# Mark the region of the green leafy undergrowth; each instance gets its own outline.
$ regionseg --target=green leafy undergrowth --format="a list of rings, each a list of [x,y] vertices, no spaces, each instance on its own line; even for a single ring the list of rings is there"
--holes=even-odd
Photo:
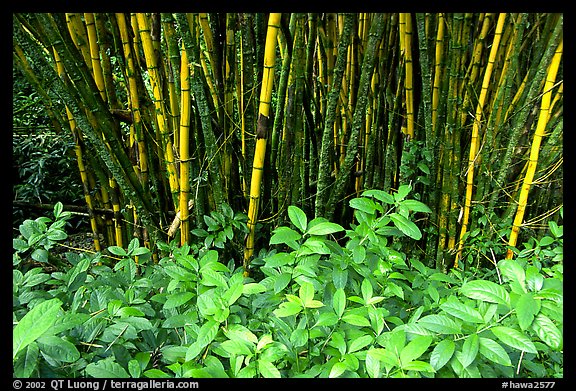
[[[563,270],[560,262],[534,263],[533,252],[520,253],[514,260],[500,260],[495,272],[483,279],[463,271],[440,272],[407,255],[398,246],[397,238],[420,239],[421,232],[414,222],[414,214],[431,212],[425,204],[408,198],[411,188],[403,185],[393,194],[373,189],[350,201],[357,222],[347,229],[321,218],[309,219],[302,210],[292,205],[288,210],[290,225],[275,228],[268,247],[252,263],[251,277],[245,277],[243,269],[222,261],[221,248],[162,244],[163,256],[157,264],[150,261],[150,252],[134,238],[127,249],[109,248],[120,259],[115,265],[103,266],[99,255],[68,255],[71,266],[67,271],[48,273],[41,268],[13,271],[14,377],[247,377],[561,377],[563,373]],[[552,238],[559,246],[560,235]]]

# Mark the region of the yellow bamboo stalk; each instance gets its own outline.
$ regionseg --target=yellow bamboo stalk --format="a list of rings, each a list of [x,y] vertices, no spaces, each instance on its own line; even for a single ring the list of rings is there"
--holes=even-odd
[[[73,13],[67,13],[66,17],[68,29],[75,45],[80,51],[88,68],[92,71],[92,63],[90,54],[90,50],[88,46],[88,36],[84,24],[81,19],[79,14]]]
[[[458,250],[455,259],[454,267],[458,267],[458,263],[463,249],[464,236],[467,230],[472,197],[472,193],[474,174],[474,168],[477,156],[478,144],[478,137],[481,125],[483,109],[491,79],[495,59],[500,45],[500,41],[506,18],[506,13],[500,13],[499,15],[494,38],[484,76],[481,90],[474,118],[469,155],[469,159],[467,173],[467,183],[461,230],[460,232]]]
[[[400,18],[399,23],[401,32],[400,36],[404,38],[400,40],[401,44],[401,50],[404,54],[405,62],[405,82],[406,104],[406,110],[407,120],[406,133],[411,140],[414,136],[414,112],[413,89],[413,75],[412,52],[411,41],[412,43],[412,26],[411,15],[408,13],[400,13],[399,18]]]
[[[249,230],[244,253],[244,260],[245,276],[249,273],[249,263],[253,254],[254,250],[255,227],[257,222],[259,202],[263,172],[266,148],[267,132],[274,75],[274,68],[276,57],[275,51],[276,49],[277,35],[280,24],[281,13],[271,13],[269,17],[265,46],[263,75],[259,107],[259,115],[256,133],[256,142],[252,172],[250,191],[250,199],[247,224]]]
[[[138,12],[137,17],[142,44],[147,65],[154,97],[154,102],[158,126],[162,139],[170,188],[172,195],[172,199],[175,209],[178,209],[179,189],[178,176],[174,159],[173,144],[169,134],[165,113],[164,100],[162,96],[159,71],[150,31],[150,27],[146,15]]]
[[[84,16],[86,27],[88,40],[88,44],[94,79],[101,97],[106,103],[107,97],[105,90],[105,82],[100,59],[100,53],[96,29],[94,14],[90,13],[85,13]],[[112,207],[114,211],[114,233],[110,235],[111,239],[115,239],[115,244],[120,247],[123,247],[122,230],[121,222],[119,218],[120,212],[120,206],[117,201],[117,197],[111,197],[106,188],[102,187],[101,191],[104,203],[110,203],[110,198],[112,198]],[[116,191],[117,186],[115,181],[111,176],[109,179],[109,185],[112,192]],[[111,225],[113,223],[108,219],[106,220],[107,225]],[[107,142],[106,145],[110,148]]]
[[[135,133],[135,137],[138,144],[139,170],[139,174],[142,184],[145,185],[148,181],[148,161],[144,139],[142,132],[142,121],[139,102],[137,84],[135,76],[135,68],[134,57],[128,33],[128,27],[124,13],[117,13],[116,17],[123,47],[124,55],[127,65],[129,104],[133,117],[133,122]]]
[[[99,238],[99,232],[97,222],[93,213],[93,200],[90,192],[88,176],[84,163],[81,145],[81,134],[76,126],[76,123],[72,113],[66,105],[66,113],[70,128],[75,141],[75,147],[74,149],[76,156],[77,163],[84,191],[85,200],[89,213],[89,217],[91,228],[94,238],[93,237],[94,246],[96,251],[101,251],[101,246]],[[53,53],[58,75],[62,77],[65,71],[57,51],[54,48]]]
[[[99,92],[103,100],[107,99],[105,91],[105,86],[103,73],[101,64],[95,23],[94,14],[90,13],[85,13],[84,16],[86,24],[89,46],[90,55],[93,72],[94,79]]]
[[[181,86],[181,95],[180,135],[180,188],[179,209],[181,225],[180,230],[181,234],[180,239],[181,245],[186,245],[189,241],[190,230],[189,227],[189,220],[188,205],[190,189],[189,174],[189,140],[191,99],[190,94],[190,70],[186,51],[183,47],[181,57],[181,72],[180,76]]]
[[[515,248],[520,228],[523,224],[523,219],[527,203],[529,191],[536,171],[541,143],[544,136],[549,116],[549,112],[552,92],[551,91],[554,86],[562,55],[563,49],[563,39],[561,39],[549,66],[542,98],[538,121],[531,147],[527,170],[523,182],[519,197],[517,211],[514,219],[508,245]],[[509,248],[506,255],[506,259],[511,259],[513,255],[513,251]]]
[[[432,129],[436,130],[437,125],[438,109],[440,94],[440,88],[442,72],[442,65],[444,46],[444,35],[445,23],[443,14],[439,14],[438,21],[438,27],[436,39],[435,58],[435,66],[433,87],[432,106]]]

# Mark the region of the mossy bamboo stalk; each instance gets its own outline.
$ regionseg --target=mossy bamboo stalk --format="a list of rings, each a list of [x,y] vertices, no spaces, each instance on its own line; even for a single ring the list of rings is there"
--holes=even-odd
[[[350,179],[350,173],[355,161],[358,148],[358,136],[363,126],[371,82],[377,56],[377,52],[384,29],[384,19],[382,14],[375,14],[370,30],[368,44],[366,48],[362,64],[357,94],[358,98],[354,108],[354,113],[350,136],[348,142],[344,163],[336,177],[334,187],[332,188],[325,213],[325,217],[329,220],[331,220],[337,207],[343,196],[346,184]]]
[[[322,137],[319,163],[317,189],[315,203],[315,217],[324,216],[327,205],[326,205],[329,195],[329,189],[332,171],[331,166],[336,157],[334,152],[335,145],[333,135],[337,112],[338,101],[342,84],[342,80],[346,64],[346,55],[351,38],[353,23],[353,14],[345,14],[344,18],[343,31],[339,38],[337,56],[329,92],[324,127]],[[328,76],[330,79],[330,72]]]
[[[75,152],[78,167],[83,188],[84,195],[89,217],[90,224],[93,236],[94,247],[97,252],[102,250],[99,238],[99,231],[94,210],[94,206],[92,200],[91,192],[88,181],[88,176],[84,162],[82,149],[81,134],[77,128],[72,112],[66,106],[66,114],[68,119],[70,130],[74,138],[75,144],[74,152]],[[57,72],[60,77],[64,77],[64,68],[57,52],[53,49],[54,58]]]

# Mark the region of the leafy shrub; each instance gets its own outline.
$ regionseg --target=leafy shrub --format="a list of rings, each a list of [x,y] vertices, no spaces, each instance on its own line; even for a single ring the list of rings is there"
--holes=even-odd
[[[270,239],[270,248],[253,261],[252,277],[247,277],[231,262],[223,263],[219,247],[161,245],[165,253],[157,264],[150,261],[150,252],[134,238],[127,249],[109,248],[119,262],[106,266],[101,255],[67,254],[72,267],[65,272],[45,273],[40,267],[13,273],[14,375],[18,377],[248,377],[561,377],[563,372],[563,271],[561,263],[547,263],[549,254],[539,253],[547,262],[533,263],[532,252],[525,252],[513,260],[500,260],[495,273],[485,280],[456,269],[445,275],[395,248],[395,237],[420,238],[420,230],[412,221],[415,213],[429,213],[425,204],[407,198],[411,188],[403,185],[394,195],[372,189],[349,201],[358,222],[349,229],[321,218],[309,220],[303,211],[292,205],[288,211],[291,226],[277,227]],[[560,226],[549,246],[561,247]]]

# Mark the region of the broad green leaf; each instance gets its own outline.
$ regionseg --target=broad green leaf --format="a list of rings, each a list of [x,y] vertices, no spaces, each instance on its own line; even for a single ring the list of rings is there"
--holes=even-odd
[[[222,274],[209,268],[201,269],[201,276],[202,274],[201,284],[208,286],[213,286],[217,287],[228,288],[227,280]]]
[[[338,288],[340,289],[337,289],[333,296],[332,303],[335,312],[339,319],[340,318],[341,318],[344,312],[346,305],[346,296],[345,292],[342,288]]]
[[[398,366],[398,358],[394,352],[388,349],[378,348],[372,348],[367,351],[367,355],[369,355],[378,360],[384,363],[389,367]]]
[[[62,338],[52,335],[41,336],[37,341],[38,346],[43,354],[50,357],[55,360],[70,363],[77,361],[80,357],[80,353],[74,344]]]
[[[121,317],[121,318],[130,316],[141,317],[145,315],[142,311],[136,308],[132,307],[123,307],[118,311],[117,315]]]
[[[218,332],[219,328],[219,323],[212,320],[208,320],[200,329],[198,333],[197,341],[203,347],[208,345],[215,337]]]
[[[126,251],[126,250],[121,247],[117,246],[109,246],[108,249],[108,251],[114,255],[125,257],[128,255]]]
[[[60,216],[63,210],[63,206],[62,202],[58,201],[54,206],[53,210],[53,214],[56,220]]]
[[[299,296],[305,306],[311,301],[313,300],[314,296],[314,285],[308,282],[303,282],[300,287],[299,290]]]
[[[256,348],[256,352],[260,352],[267,346],[273,343],[274,342],[272,336],[269,334],[265,334],[259,339]]]
[[[301,328],[296,328],[291,332],[289,340],[294,347],[300,347],[304,346],[308,343],[309,339],[309,334],[307,329]]]
[[[343,321],[349,324],[362,327],[368,327],[371,325],[370,324],[369,320],[365,317],[359,315],[357,314],[350,313],[342,315],[342,319]]]
[[[37,367],[39,354],[39,350],[38,346],[36,342],[32,342],[23,350],[18,354],[14,363],[13,364],[13,376],[17,378],[29,378]]]
[[[436,371],[442,368],[452,357],[454,353],[455,349],[455,343],[450,339],[445,339],[440,341],[433,350],[430,357],[430,364]]]
[[[116,315],[118,311],[121,307],[122,305],[122,301],[120,300],[112,300],[108,302],[107,309],[109,315],[112,316],[116,316]]]
[[[311,236],[304,242],[298,252],[298,255],[321,254],[329,255],[331,252],[330,248],[325,243],[324,239],[318,236]]]
[[[147,370],[143,373],[144,377],[149,378],[169,378],[173,377],[166,373],[161,370],[156,368],[152,368],[152,369]]]
[[[299,233],[288,227],[279,227],[274,230],[269,242],[270,245],[279,244],[289,244],[297,241],[302,237]]]
[[[538,352],[533,342],[526,335],[519,331],[515,329],[509,327],[503,326],[495,326],[490,329],[495,336],[502,342],[507,345],[518,350],[526,352],[531,353],[537,354]]]
[[[479,351],[484,357],[493,362],[505,366],[511,366],[512,364],[510,359],[507,353],[503,347],[497,342],[489,338],[479,337]]]
[[[400,214],[396,213],[391,213],[389,216],[393,222],[395,226],[407,236],[413,239],[418,240],[422,238],[422,234],[419,228],[411,221],[406,217]]]
[[[62,303],[59,299],[54,298],[43,302],[37,305],[28,312],[19,322],[13,330],[13,360],[17,354],[29,344],[37,339],[50,329],[55,322]]]
[[[543,286],[544,282],[544,277],[540,273],[539,269],[531,265],[526,268],[526,283],[528,290],[533,292],[537,292],[541,290]]]
[[[361,263],[365,260],[366,256],[366,250],[363,246],[359,245],[355,247],[354,248],[352,252],[353,257],[353,261],[357,264]]]
[[[374,214],[376,210],[383,209],[377,205],[374,201],[368,198],[360,197],[362,198],[355,198],[350,200],[349,203],[350,207],[364,212],[370,214]]]
[[[190,345],[187,350],[185,358],[185,361],[190,361],[194,359],[203,351],[205,347],[200,344],[198,340],[197,340]]]
[[[328,341],[328,345],[335,347],[339,351],[341,356],[343,356],[346,352],[347,348],[343,333],[343,332],[339,331],[335,331],[332,335],[329,342]]]
[[[273,363],[263,359],[258,359],[257,363],[259,372],[264,378],[281,378],[281,375],[278,369],[275,367]]]
[[[526,279],[525,272],[523,268],[516,259],[504,259],[498,262],[498,267],[505,281],[512,281],[517,283],[521,288],[525,293],[526,291],[525,283]]]
[[[48,251],[42,248],[38,248],[31,254],[31,258],[36,261],[39,262],[44,263],[48,262],[49,255]]]
[[[352,339],[349,343],[348,349],[348,353],[352,353],[357,351],[372,343],[374,339],[371,335],[365,335]]]
[[[305,213],[299,208],[295,206],[291,205],[292,206],[288,206],[288,215],[291,221],[294,225],[297,228],[303,233],[307,230],[307,217]]]
[[[366,354],[365,362],[366,370],[370,378],[381,378],[380,361],[376,359],[373,355],[369,354]]]
[[[244,341],[238,340],[226,340],[219,344],[219,347],[223,349],[231,355],[245,355],[243,356],[252,355],[254,352],[250,349],[250,345]]]
[[[237,339],[245,341],[250,345],[256,345],[258,342],[258,337],[251,331],[246,327],[242,325],[238,324],[229,325],[227,329],[224,329],[224,333],[228,339]]]
[[[505,288],[491,281],[483,280],[474,280],[466,283],[460,288],[460,292],[464,295],[470,298],[484,301],[492,303],[497,303],[505,305],[509,307],[510,300],[509,295]]]
[[[394,198],[396,202],[402,201],[409,193],[411,190],[412,189],[410,185],[400,185],[396,193],[393,194]]]
[[[128,371],[129,373],[132,378],[139,378],[141,375],[142,371],[139,362],[135,359],[131,359],[128,363]]]
[[[273,254],[273,255],[264,259],[266,267],[278,267],[295,263],[295,255],[283,252]]]
[[[249,295],[254,294],[261,293],[266,291],[266,287],[263,285],[259,283],[247,283],[243,285],[243,289],[242,293],[245,295]]]
[[[192,292],[180,292],[178,293],[170,294],[167,298],[163,308],[166,310],[166,309],[170,309],[178,307],[182,305],[183,305],[189,301],[194,297],[194,293]]]
[[[68,236],[64,231],[58,230],[50,230],[47,236],[48,238],[49,239],[55,241],[62,240],[66,239]]]
[[[411,211],[417,212],[432,213],[431,209],[425,204],[419,201],[409,199],[411,200],[405,200],[401,202],[401,205],[407,208]]]
[[[532,323],[535,316],[539,313],[540,309],[540,302],[534,299],[532,293],[524,293],[518,300],[515,307],[517,317],[519,326],[522,330],[526,330]]]
[[[401,286],[398,285],[394,283],[389,280],[384,291],[384,295],[392,294],[402,299],[403,301],[404,297],[404,291]]]
[[[108,358],[93,362],[87,365],[85,369],[87,375],[91,377],[98,378],[129,378],[129,375],[120,364],[114,361],[114,357],[108,357]]]
[[[47,274],[43,273],[38,273],[40,274],[35,274],[28,277],[25,276],[24,280],[22,283],[23,286],[28,287],[33,287],[35,286],[43,283],[51,278],[51,276]]]
[[[309,235],[325,235],[334,233],[344,231],[344,228],[338,224],[330,222],[321,222],[317,224],[310,227],[309,228],[306,233]]]
[[[551,233],[555,236],[553,237],[559,238],[563,236],[563,226],[558,226],[558,224],[554,221],[549,221],[548,223]]]
[[[13,239],[13,249],[19,252],[23,252],[27,250],[28,250],[29,247],[27,241],[21,240],[23,239],[15,238],[17,239]]]
[[[292,274],[290,273],[283,273],[275,277],[274,286],[274,293],[278,293],[285,289],[286,288],[292,279]]]
[[[328,327],[335,325],[338,322],[339,318],[334,312],[330,311],[331,312],[324,312],[319,315],[317,320],[315,324],[311,327],[327,326]]]
[[[532,328],[536,333],[540,339],[544,342],[550,347],[555,350],[560,350],[563,345],[563,336],[561,330],[554,324],[552,320],[543,314],[538,314],[534,320],[532,324]]]
[[[218,261],[219,253],[215,250],[211,249],[205,253],[199,261],[200,268],[201,272],[204,268],[213,263],[217,263]]]
[[[234,284],[224,293],[223,298],[228,306],[230,306],[235,303],[242,294],[243,292],[243,285],[242,281],[239,282]]]
[[[279,305],[279,308],[276,309],[272,312],[278,317],[285,317],[297,314],[301,311],[302,311],[303,307],[298,303],[294,302],[284,302]]]
[[[148,248],[144,247],[138,247],[134,249],[134,251],[130,254],[133,256],[140,256],[151,253],[150,252],[150,250]]]
[[[466,305],[461,302],[454,296],[449,296],[448,300],[442,304],[441,304],[440,308],[447,313],[466,322],[475,323],[484,323],[484,320],[481,314],[476,309]]]
[[[382,190],[374,189],[370,190],[367,190],[362,193],[362,195],[367,197],[370,196],[375,198],[380,201],[390,205],[394,204],[394,196]]]
[[[362,295],[365,302],[369,302],[367,301],[372,297],[373,293],[373,288],[371,283],[369,279],[368,280],[367,278],[362,281],[361,288]]]
[[[475,360],[479,350],[479,338],[477,334],[470,334],[466,339],[463,344],[462,349],[462,353],[460,359],[462,366],[466,368]]]
[[[317,300],[312,300],[306,303],[305,304],[305,308],[320,308],[324,306],[324,305],[321,301]]]
[[[405,365],[415,360],[425,353],[432,341],[432,336],[416,336],[401,350],[400,355],[401,367],[405,369]]]
[[[404,365],[402,365],[402,369],[408,371],[406,370],[410,370],[422,372],[430,372],[434,373],[435,371],[434,369],[429,363],[421,361],[415,360],[417,361],[412,361],[407,363]]]
[[[441,334],[456,334],[461,333],[461,325],[448,317],[449,316],[432,314],[422,317],[415,323],[431,331]]]
[[[329,374],[329,378],[336,378],[343,374],[347,369],[347,367],[346,363],[342,362],[335,362],[335,363],[332,367]]]

